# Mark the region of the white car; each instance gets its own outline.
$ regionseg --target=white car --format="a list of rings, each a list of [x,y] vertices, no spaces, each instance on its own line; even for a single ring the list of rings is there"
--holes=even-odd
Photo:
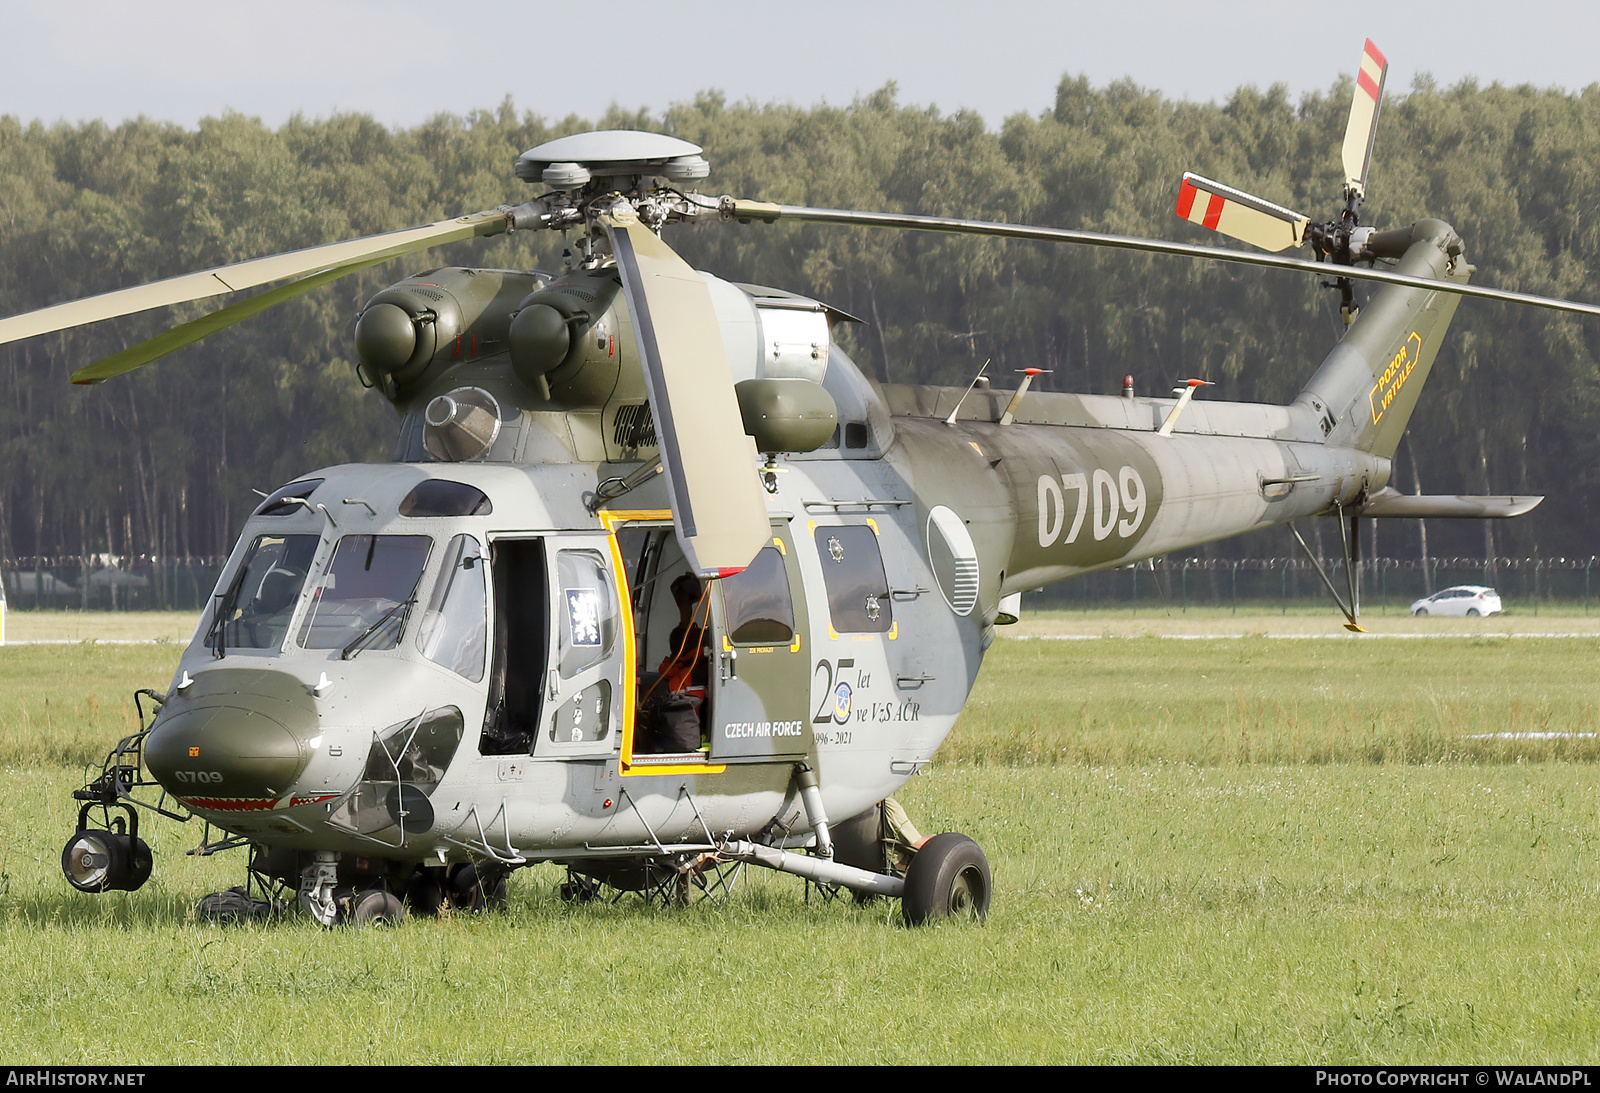
[[[1503,609],[1501,599],[1495,589],[1482,586],[1456,586],[1419,600],[1411,605],[1410,611],[1413,616],[1433,615],[1478,617],[1501,613]]]

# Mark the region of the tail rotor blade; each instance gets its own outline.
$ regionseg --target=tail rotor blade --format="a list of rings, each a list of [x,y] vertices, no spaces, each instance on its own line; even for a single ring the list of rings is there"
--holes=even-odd
[[[715,311],[705,282],[686,262],[627,210],[617,210],[601,218],[612,245],[632,319],[678,537],[693,570],[703,577],[723,576],[746,568],[770,536],[770,524],[756,470],[758,458],[752,439],[745,434]]]
[[[1346,179],[1346,191],[1364,197],[1387,69],[1387,59],[1371,40],[1367,38],[1358,72],[1342,152],[1342,161]]]
[[[1175,212],[1179,217],[1268,251],[1276,252],[1302,245],[1310,218],[1294,211],[1192,173],[1186,173],[1182,179]]]

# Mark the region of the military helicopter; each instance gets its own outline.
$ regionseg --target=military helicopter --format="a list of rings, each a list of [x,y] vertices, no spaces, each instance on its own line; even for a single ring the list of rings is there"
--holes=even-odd
[[[657,133],[593,132],[557,139],[523,153],[514,172],[543,191],[526,202],[406,230],[226,266],[0,320],[2,342],[163,306],[283,283],[78,370],[73,382],[102,382],[343,275],[446,242],[530,229],[571,233],[565,269],[553,272],[447,267],[405,278],[369,299],[354,323],[359,374],[403,415],[393,461],[316,469],[265,496],[248,519],[168,688],[136,695],[143,730],[116,743],[99,774],[79,792],[78,828],[62,852],[65,878],[81,892],[139,888],[153,870],[140,815],[205,821],[199,853],[248,848],[247,886],[201,901],[211,914],[256,914],[290,892],[318,923],[396,921],[411,911],[499,904],[511,869],[550,861],[568,869],[563,895],[586,900],[608,888],[678,897],[722,891],[745,865],[792,873],[831,891],[900,898],[906,923],[987,914],[992,878],[982,849],[958,832],[920,838],[889,796],[930,762],[961,711],[998,626],[1016,621],[1022,591],[1260,528],[1328,514],[1340,519],[1347,591],[1323,577],[1351,628],[1359,627],[1359,518],[1517,516],[1540,497],[1406,497],[1388,486],[1394,452],[1462,295],[1598,314],[1598,307],[1471,286],[1463,241],[1439,219],[1381,231],[1359,223],[1387,62],[1368,41],[1343,146],[1344,205],[1325,223],[1191,173],[1181,180],[1178,215],[1272,253],[1308,244],[1312,259],[1044,227],[782,205],[694,192],[710,170],[699,146]],[[1013,390],[878,385],[855,368],[832,335],[847,316],[815,299],[695,272],[660,237],[666,225],[712,220],[866,225],[1120,248],[1334,275],[1347,331],[1287,406],[1198,400],[1199,379],[1159,398],[1032,392],[1033,371]],[[1356,279],[1383,283],[1365,309],[1355,303]]]

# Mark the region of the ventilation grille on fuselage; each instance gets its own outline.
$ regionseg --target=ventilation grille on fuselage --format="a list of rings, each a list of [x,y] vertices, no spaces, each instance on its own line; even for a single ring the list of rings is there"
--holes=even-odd
[[[614,422],[613,442],[624,448],[636,449],[656,446],[657,441],[649,403],[619,407]]]

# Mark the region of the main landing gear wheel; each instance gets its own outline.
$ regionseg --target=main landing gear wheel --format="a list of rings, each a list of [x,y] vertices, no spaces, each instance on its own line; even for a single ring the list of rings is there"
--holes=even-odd
[[[350,921],[353,926],[360,927],[385,925],[397,926],[406,918],[406,909],[401,899],[382,887],[368,889],[359,893],[352,899],[350,907]]]
[[[991,892],[991,875],[985,855],[974,841],[961,833],[944,833],[929,839],[918,851],[907,872],[902,900],[902,915],[907,926],[915,926],[946,917],[983,922],[990,904]]]
[[[137,891],[149,878],[153,867],[153,857],[147,844],[136,835],[120,834],[110,831],[85,829],[77,832],[67,843],[62,853],[62,867],[65,878],[77,890],[88,893],[97,893],[109,890]]]
[[[410,912],[426,917],[436,917],[446,905],[445,872],[442,868],[425,868],[419,870],[411,879],[406,887],[404,901]]]
[[[476,863],[467,863],[453,868],[448,878],[447,889],[450,905],[454,908],[476,912],[506,910],[508,903],[507,890],[508,874],[505,870],[486,867],[481,869]]]

